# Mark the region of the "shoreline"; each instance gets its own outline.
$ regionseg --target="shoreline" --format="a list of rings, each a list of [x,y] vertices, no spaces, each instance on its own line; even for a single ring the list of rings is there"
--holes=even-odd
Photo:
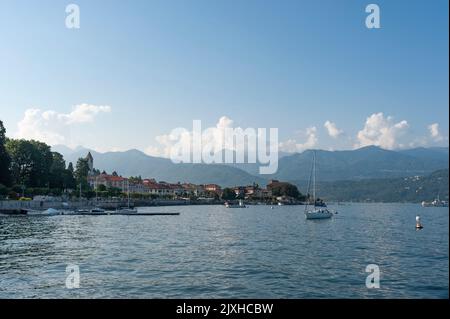
[[[5,211],[5,214],[12,211],[43,210],[51,208],[65,210],[73,210],[84,209],[101,208],[107,210],[115,210],[115,209],[127,206],[127,200],[121,200],[93,201],[90,200],[74,201],[31,201],[9,200],[2,200],[0,203],[0,214]],[[154,207],[177,206],[193,206],[216,205],[224,205],[226,201],[222,200],[207,201],[181,200],[158,199],[156,200],[136,200],[131,203],[130,207]],[[344,206],[354,204],[420,204],[420,202],[386,202],[344,201],[340,202],[334,201],[326,203],[329,205]],[[254,206],[278,206],[276,202],[265,202],[254,200],[246,200],[244,204]],[[283,203],[281,206],[303,206],[307,203],[296,201]]]

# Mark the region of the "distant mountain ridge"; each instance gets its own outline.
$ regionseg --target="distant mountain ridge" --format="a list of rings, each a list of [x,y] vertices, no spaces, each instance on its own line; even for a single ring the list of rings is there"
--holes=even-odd
[[[260,177],[251,175],[248,173],[239,169],[219,164],[175,164],[169,159],[150,156],[136,149],[120,152],[112,152],[100,153],[89,149],[81,148],[64,153],[64,147],[57,146],[52,149],[62,153],[67,163],[72,162],[74,166],[78,158],[86,156],[90,151],[94,159],[94,167],[102,171],[104,170],[111,174],[114,171],[123,176],[136,176],[140,175],[144,178],[154,178],[159,181],[174,182],[189,182],[199,184],[207,184],[212,183],[226,186],[247,185],[255,182],[265,186],[266,180]]]
[[[372,178],[390,178],[429,174],[434,171],[448,168],[449,155],[445,148],[437,150],[435,149],[413,149],[402,151],[397,151],[387,150],[374,146],[368,146],[356,150],[332,151],[316,150],[317,164],[317,180],[322,181],[353,180]],[[278,172],[272,177],[284,180],[307,180],[309,177],[312,158],[312,149],[301,153],[283,157],[280,159]]]
[[[112,152],[100,153],[80,147],[74,150],[59,145],[52,148],[64,155],[66,162],[71,162],[75,165],[78,158],[85,157],[89,150],[93,155],[95,168],[109,172],[115,171],[124,176],[139,175],[169,182],[189,182],[201,184],[213,183],[225,186],[231,186],[251,184],[255,182],[265,186],[269,179],[277,179],[296,182],[308,180],[310,172],[313,151],[309,150],[289,155],[285,153],[279,160],[279,167],[277,173],[272,175],[258,175],[259,164],[174,164],[169,159],[149,156],[137,149],[121,152]],[[317,181],[326,181],[359,180],[375,178],[393,178],[420,175],[426,175],[440,169],[448,169],[448,163],[449,155],[448,148],[418,148],[406,150],[392,151],[370,146],[354,150],[334,151],[316,150],[317,160]]]
[[[379,178],[348,181],[319,182],[317,186],[317,195],[327,201],[342,201],[346,202],[350,201],[389,202],[412,202],[431,201],[438,196],[442,200],[449,200],[449,169],[443,169],[424,176],[419,176],[392,178]],[[302,182],[300,187],[305,186]]]

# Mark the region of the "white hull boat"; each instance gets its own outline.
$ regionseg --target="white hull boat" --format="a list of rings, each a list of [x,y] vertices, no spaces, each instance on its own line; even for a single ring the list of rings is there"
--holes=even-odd
[[[305,212],[305,215],[306,219],[324,219],[331,218],[333,215],[334,214],[327,209],[316,209],[314,210],[313,210]]]
[[[439,195],[436,199],[431,202],[428,202],[424,201],[420,204],[424,207],[448,207],[448,202],[446,201],[440,200]]]
[[[326,208],[322,207],[317,207],[318,202],[316,196],[316,155],[314,151],[313,154],[313,161],[311,174],[310,181],[308,185],[308,194],[309,194],[311,179],[312,177],[313,189],[313,209],[308,210],[308,203],[305,207],[305,211],[304,211],[306,219],[310,220],[315,219],[328,219],[332,217],[333,216],[333,212],[332,212]],[[320,203],[320,206],[327,206],[323,203]]]
[[[225,202],[225,207],[228,208],[246,208],[246,206],[241,199],[238,204],[231,204],[227,202],[226,204]]]
[[[127,207],[119,208],[115,211],[115,214],[129,215],[138,213],[138,210],[130,207],[130,194],[129,185],[129,181],[127,181],[127,189],[128,205]]]
[[[27,215],[32,216],[51,216],[60,215],[61,213],[61,212],[55,209],[51,208],[48,209],[43,211],[39,211],[33,210],[27,211]]]
[[[124,208],[122,209],[118,209],[114,212],[117,214],[137,214],[138,212],[138,210],[136,209],[128,208]]]

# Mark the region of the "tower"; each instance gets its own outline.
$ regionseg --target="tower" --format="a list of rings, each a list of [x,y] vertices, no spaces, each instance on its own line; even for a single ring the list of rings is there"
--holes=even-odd
[[[89,151],[86,157],[86,159],[88,163],[89,170],[88,175],[91,176],[94,174],[93,168],[94,170],[93,163],[93,158],[90,152]]]

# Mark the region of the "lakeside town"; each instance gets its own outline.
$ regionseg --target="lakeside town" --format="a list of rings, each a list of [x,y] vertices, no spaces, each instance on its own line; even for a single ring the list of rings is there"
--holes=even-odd
[[[305,181],[300,191],[298,183],[278,177],[262,182],[247,178],[245,183],[228,183],[225,188],[217,179],[211,183],[207,183],[210,178],[203,178],[201,183],[194,183],[188,178],[177,181],[177,173],[167,180],[150,176],[140,176],[135,169],[135,176],[123,176],[118,166],[106,165],[110,171],[101,171],[95,167],[94,158],[89,150],[71,157],[67,162],[62,154],[52,149],[50,145],[34,140],[6,138],[4,126],[0,120],[0,210],[62,208],[63,202],[75,209],[79,208],[100,207],[107,209],[116,209],[125,205],[135,207],[173,205],[227,204],[235,205],[240,202],[247,204],[292,205],[312,204],[314,201],[307,190]],[[419,176],[383,179],[325,182],[320,183],[319,188],[320,197],[326,197],[327,202],[342,202],[407,201],[421,203],[426,206],[448,205],[448,182],[448,169],[433,172],[430,176]],[[323,200],[316,198],[316,206],[326,205]],[[371,150],[383,153],[381,149],[368,149],[369,154]],[[101,163],[100,167],[105,167],[104,159]],[[377,190],[383,190],[377,198]]]
[[[108,209],[124,206],[128,198],[128,205],[134,206],[148,206],[216,204],[225,204],[244,201],[248,204],[285,205],[293,205],[304,204],[308,198],[299,192],[298,188],[290,183],[277,180],[270,180],[266,187],[262,187],[255,183],[251,185],[238,185],[234,187],[222,187],[216,184],[195,184],[187,182],[172,183],[163,181],[158,181],[154,178],[130,177],[123,177],[114,171],[110,174],[104,171],[101,172],[94,167],[94,159],[90,152],[84,158],[80,158],[77,163],[77,171],[84,171],[84,174],[77,173],[77,183],[72,183],[72,188],[65,188],[61,192],[50,189],[44,194],[33,195],[25,186],[21,194],[11,191],[1,204],[0,209],[6,210],[8,209],[61,207],[65,204],[71,207],[100,207]]]

